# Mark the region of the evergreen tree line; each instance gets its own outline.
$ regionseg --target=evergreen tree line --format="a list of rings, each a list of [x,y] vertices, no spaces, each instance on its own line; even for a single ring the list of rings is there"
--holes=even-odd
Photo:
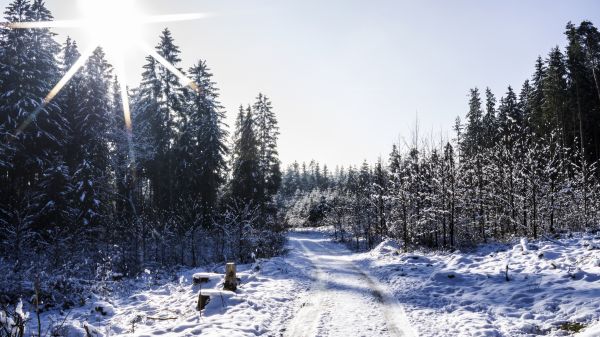
[[[600,32],[589,22],[585,21],[577,26],[570,23],[566,26],[567,45],[565,51],[554,47],[547,57],[537,59],[533,76],[516,92],[511,86],[498,101],[489,88],[482,94],[478,88],[470,89],[468,110],[464,124],[458,117],[454,126],[455,139],[449,140],[421,139],[417,128],[410,143],[394,145],[388,160],[339,170],[324,184],[315,183],[321,175],[309,170],[308,179],[298,164],[291,165],[284,175],[282,191],[286,220],[292,225],[333,225],[339,240],[353,240],[357,246],[370,248],[384,237],[393,237],[404,243],[405,250],[414,247],[453,248],[494,240],[508,240],[516,236],[539,238],[564,232],[598,230],[600,225],[600,191],[598,166],[600,149]]]
[[[131,121],[125,120],[119,82],[101,47],[96,49],[84,66],[52,101],[50,91],[81,56],[76,42],[68,38],[61,47],[51,29],[16,29],[0,28],[0,214],[0,265],[2,269],[0,294],[19,293],[25,281],[30,281],[33,273],[54,271],[68,279],[134,275],[149,266],[197,265],[226,260],[248,261],[254,256],[269,256],[279,252],[283,241],[273,196],[278,192],[281,180],[277,148],[278,132],[277,120],[270,99],[260,93],[254,105],[241,109],[233,139],[229,137],[217,86],[205,61],[200,61],[185,72],[198,87],[193,89],[179,82],[179,78],[149,56],[138,88],[128,90],[131,103]],[[53,16],[41,0],[15,0],[5,9],[6,22],[52,21]],[[181,67],[180,51],[169,30],[165,28],[155,51],[176,67]]]

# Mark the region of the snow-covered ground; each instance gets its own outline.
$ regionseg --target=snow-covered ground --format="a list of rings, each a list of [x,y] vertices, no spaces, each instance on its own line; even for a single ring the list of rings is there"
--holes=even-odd
[[[470,253],[402,253],[398,244],[389,240],[367,253],[352,253],[341,244],[330,241],[325,230],[293,232],[289,234],[288,255],[238,267],[241,283],[236,293],[221,291],[222,278],[216,274],[207,285],[192,285],[193,274],[206,270],[192,269],[173,275],[175,280],[154,285],[145,283],[132,288],[127,294],[115,295],[90,300],[86,306],[61,314],[55,311],[43,314],[44,325],[62,326],[62,336],[86,337],[86,328],[92,336],[255,336],[292,337],[315,336],[515,336],[568,336],[581,329],[577,336],[600,337],[600,237],[590,235],[568,239],[530,243],[523,241],[513,246],[487,244]],[[212,295],[212,300],[201,314],[195,309],[199,291]],[[35,331],[37,326],[34,319],[29,328]]]
[[[191,269],[176,275],[177,281],[165,283],[161,285],[138,285],[137,290],[133,288],[127,296],[114,294],[108,297],[91,299],[85,306],[69,312],[59,313],[55,311],[43,314],[45,332],[49,325],[61,326],[57,335],[73,337],[87,337],[86,328],[93,337],[102,336],[226,336],[230,337],[245,336],[278,336],[284,325],[290,318],[293,300],[303,284],[298,280],[306,279],[304,270],[295,270],[282,256],[250,265],[238,266],[238,277],[242,280],[235,294],[222,290],[223,276],[224,270],[217,270],[220,274],[210,278],[210,282],[200,285],[193,285],[193,274],[204,271],[200,269]],[[211,296],[211,301],[201,313],[196,310],[199,292]],[[38,329],[34,318],[30,325],[29,331]],[[287,257],[297,260],[293,253]]]
[[[572,335],[574,331],[596,324],[580,336],[600,336],[600,326],[597,322],[600,318],[600,237],[589,235],[583,237],[553,241],[542,241],[531,244],[524,240],[514,246],[494,245],[481,246],[474,253],[399,253],[397,244],[392,241],[386,241],[370,252],[356,256],[363,269],[369,270],[393,291],[395,297],[404,307],[410,322],[418,331],[420,336],[559,336]],[[508,282],[506,279],[506,269],[508,265]]]

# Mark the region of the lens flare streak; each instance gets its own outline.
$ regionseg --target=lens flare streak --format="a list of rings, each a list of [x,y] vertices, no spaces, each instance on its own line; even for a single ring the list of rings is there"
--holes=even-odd
[[[28,117],[17,130],[16,134],[18,135],[22,133],[35,119],[40,112],[60,93],[64,87],[73,77],[85,64],[94,51],[97,47],[97,45],[87,49],[79,58],[67,72],[43,100],[41,105],[32,113]]]
[[[127,90],[127,86],[124,80],[126,76],[125,68],[121,61],[116,66],[117,73],[121,79],[119,86],[125,123],[126,129],[129,135],[132,131],[132,124],[130,104],[129,99],[129,95]]]
[[[147,52],[168,70],[177,76],[180,82],[186,86],[188,86],[196,92],[199,92],[199,88],[195,82],[184,74],[184,73],[167,60],[157,52],[153,49],[145,45],[140,46]]]
[[[187,14],[172,14],[168,15],[150,16],[141,19],[145,23],[158,23],[173,22],[190,21],[208,18],[214,15],[210,13],[191,13]]]
[[[37,116],[61,91],[64,87],[85,64],[96,48],[104,44],[96,42],[93,46],[86,50],[48,94],[43,100],[38,108],[32,113],[28,117],[17,129],[16,135],[20,134],[34,121]],[[102,20],[57,20],[55,21],[21,22],[8,22],[0,23],[0,28],[9,29],[36,29],[59,28],[94,28],[94,30],[101,30],[112,23]],[[151,16],[143,16],[139,17],[134,15],[136,24],[157,23],[198,20],[212,16],[210,13],[190,13],[188,14],[178,14]],[[140,47],[147,52],[168,70],[177,76],[182,85],[188,86],[196,92],[200,92],[197,84],[180,70],[168,61],[152,48],[140,43]],[[127,132],[127,136],[130,142],[132,138],[132,122],[128,90],[126,84],[123,82],[120,85],[120,93],[122,100],[124,119]],[[116,67],[122,81],[126,78],[124,65],[118,62]],[[93,4],[88,2],[92,0],[84,0],[86,4]],[[128,19],[126,23],[130,23]]]
[[[47,21],[25,22],[0,23],[0,27],[11,29],[33,29],[56,28],[72,28],[84,26],[84,22],[81,20],[61,20],[59,21]]]
[[[90,56],[92,55],[94,51],[98,46],[94,44],[93,47],[88,48],[79,58],[49,93],[44,100],[45,104],[50,103],[56,96],[73,77],[85,64]]]

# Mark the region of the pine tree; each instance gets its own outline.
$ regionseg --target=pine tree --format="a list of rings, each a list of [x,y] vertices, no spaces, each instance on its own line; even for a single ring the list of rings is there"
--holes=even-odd
[[[68,125],[69,130],[68,135],[68,141],[65,148],[65,161],[69,169],[70,174],[74,173],[75,168],[80,160],[80,145],[77,141],[81,139],[79,123],[81,105],[81,96],[83,93],[82,72],[77,72],[69,82],[65,86],[57,98]],[[68,37],[63,48],[62,55],[62,67],[61,72],[63,75],[67,73],[81,55],[78,50],[77,43]]]
[[[477,153],[478,149],[481,145],[483,132],[482,123],[483,114],[481,98],[480,99],[479,89],[475,88],[470,90],[469,110],[467,114],[467,123],[464,142],[463,143],[463,151],[467,156],[471,156]]]
[[[494,95],[490,89],[486,87],[486,93],[485,91],[486,99],[486,111],[484,116],[482,120],[482,128],[483,136],[482,142],[486,149],[491,148],[494,144],[497,137],[496,109],[496,99]]]
[[[38,185],[38,178],[44,175],[48,168],[60,166],[63,159],[63,149],[67,132],[66,123],[56,102],[48,102],[44,100],[59,77],[59,68],[55,58],[60,48],[54,39],[54,34],[47,29],[26,30],[22,29],[2,29],[0,33],[0,72],[2,76],[0,83],[0,121],[6,136],[3,140],[2,151],[6,154],[4,167],[6,171],[2,172],[0,208],[10,214],[24,213],[16,208],[26,204],[32,208],[27,211],[33,229],[48,230],[50,225],[39,220],[45,211],[44,207],[52,202],[49,196],[58,191],[48,191]],[[52,16],[42,1],[37,0],[32,3],[25,0],[15,0],[6,8],[5,17],[7,22],[32,21],[52,21]]]
[[[218,101],[219,94],[205,61],[200,61],[188,71],[199,88],[199,92],[193,96],[190,108],[190,115],[189,124],[191,124],[190,131],[192,131],[193,147],[183,150],[191,155],[191,168],[188,174],[192,173],[192,180],[190,186],[193,192],[199,196],[202,210],[202,222],[205,227],[209,226],[216,209],[218,192],[220,187],[224,182],[227,167],[226,158],[228,151],[225,143],[227,135],[223,121],[225,117],[223,108]]]
[[[264,186],[264,201],[268,203],[277,192],[281,184],[281,178],[280,163],[278,158],[277,143],[279,132],[278,122],[272,108],[271,102],[264,94],[259,94],[256,102],[253,106],[257,139],[259,146],[259,156],[260,176]]]
[[[108,184],[109,150],[108,145],[112,111],[110,91],[112,67],[106,61],[104,51],[98,47],[94,52],[85,66],[82,84],[86,89],[80,96],[81,105],[76,121],[76,138],[72,140],[80,146],[80,151],[77,158],[77,165],[73,174],[75,189],[75,198],[79,212],[77,219],[83,229],[90,235],[99,230],[103,213],[102,208],[109,195]]]
[[[177,184],[176,175],[177,162],[175,146],[178,144],[180,133],[186,122],[184,89],[175,74],[156,62],[153,57],[147,57],[147,63],[144,67],[141,84],[139,106],[135,108],[141,112],[150,132],[149,140],[155,147],[155,156],[148,164],[148,174],[151,185],[154,206],[161,210],[169,211],[174,209],[176,196],[176,188]],[[165,29],[160,36],[160,41],[156,48],[158,53],[174,66],[178,66],[181,61],[179,48],[175,44],[170,30]]]
[[[599,49],[600,37],[598,31],[587,22],[583,22],[580,27],[576,27],[572,24],[568,23],[566,34],[569,42],[566,53],[566,61],[569,79],[568,83],[571,115],[573,120],[573,136],[579,141],[574,143],[579,147],[580,159],[592,162],[598,160],[598,147],[600,143],[600,136],[597,131],[600,127],[600,100],[600,93],[597,89],[596,72],[593,55]],[[596,47],[589,48],[590,43]]]
[[[115,198],[115,204],[116,218],[122,221],[127,221],[131,219],[135,212],[135,205],[133,191],[133,175],[135,154],[133,144],[133,134],[126,124],[123,108],[123,101],[121,95],[121,85],[118,78],[115,77],[112,86],[112,96],[111,105],[110,124],[108,140],[111,145],[111,166],[114,173],[114,183],[116,191]]]
[[[544,97],[544,84],[543,82],[546,76],[546,69],[544,61],[541,56],[536,59],[535,70],[532,80],[532,96],[530,100],[531,106],[531,123],[537,138],[543,137],[549,134],[555,125],[551,122],[552,120],[546,117],[543,107],[545,98]]]
[[[263,193],[262,189],[264,186],[260,180],[260,150],[259,145],[255,131],[253,110],[249,106],[245,111],[241,108],[237,123],[239,129],[235,131],[238,136],[233,148],[235,160],[232,164],[232,176],[230,184],[230,190],[231,198],[245,205],[258,205],[262,200]]]
[[[551,52],[548,58],[543,85],[544,103],[542,107],[545,118],[548,122],[548,124],[553,125],[553,129],[559,130],[560,138],[560,148],[572,148],[572,139],[569,134],[572,131],[571,122],[567,107],[568,100],[567,89],[567,70],[563,54],[557,46]]]
[[[389,209],[387,199],[388,201],[388,180],[389,182],[388,174],[381,158],[379,158],[375,166],[373,174],[373,186],[375,199],[376,215],[377,219],[375,232],[380,240],[387,235],[387,226]]]

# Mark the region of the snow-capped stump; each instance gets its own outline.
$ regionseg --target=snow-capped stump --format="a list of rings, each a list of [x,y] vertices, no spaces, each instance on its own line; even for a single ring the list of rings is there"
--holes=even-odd
[[[224,286],[223,286],[225,290],[232,291],[236,292],[237,288],[238,280],[236,274],[236,267],[235,263],[227,263],[226,265],[226,269]]]
[[[203,295],[211,297],[215,297],[220,296],[225,298],[229,298],[236,295],[236,293],[231,291],[215,289],[204,289],[199,292]]]
[[[234,292],[225,290],[211,289],[205,289],[199,291],[198,301],[197,306],[197,310],[200,311],[206,309],[209,304],[215,301],[219,301],[221,304],[218,306],[222,307],[226,307],[227,300],[236,295]]]
[[[103,316],[112,316],[115,314],[115,310],[113,305],[105,301],[98,301],[94,303],[93,307],[93,311],[99,313]]]
[[[204,295],[203,296],[202,292],[199,292],[198,294],[197,311],[201,311],[205,309],[208,304],[211,300],[210,296]]]
[[[192,278],[193,278],[193,284],[202,284],[210,282],[212,280],[217,280],[221,278],[222,276],[221,274],[211,273],[195,273]]]
[[[530,250],[536,250],[537,248],[538,247],[533,247],[529,242],[527,238],[521,238],[519,244],[514,246],[513,249],[513,251],[515,251],[519,250],[523,252],[523,254],[527,254]]]

